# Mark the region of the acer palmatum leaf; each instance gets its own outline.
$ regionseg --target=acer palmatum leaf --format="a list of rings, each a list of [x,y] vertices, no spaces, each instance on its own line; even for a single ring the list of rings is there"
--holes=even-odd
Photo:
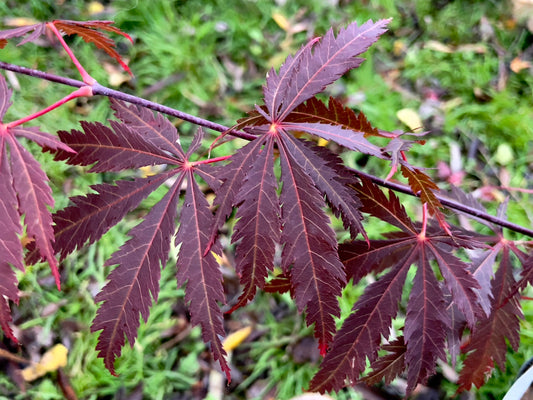
[[[91,327],[91,332],[101,331],[96,348],[99,352],[98,356],[104,359],[104,364],[111,373],[115,376],[114,360],[121,355],[125,335],[133,348],[139,325],[139,312],[146,323],[153,300],[157,301],[159,290],[159,284],[161,267],[165,266],[168,258],[171,241],[175,230],[175,221],[181,183],[179,178],[162,199],[152,208],[143,221],[128,233],[132,237],[106,262],[107,266],[118,264],[108,277],[109,281],[99,294],[95,297],[95,302],[103,302],[99,309]]]
[[[55,251],[60,253],[60,260],[62,260],[69,254],[85,245],[89,245],[95,242],[112,227],[121,221],[127,213],[134,209],[147,197],[176,172],[172,170],[166,173],[144,178],[137,178],[132,181],[121,180],[111,184],[101,184],[90,187],[97,193],[91,193],[87,195],[71,197],[70,201],[74,204],[56,212],[53,216],[55,241],[54,246]],[[39,261],[38,253],[29,246],[30,251],[25,259],[27,263],[32,264]]]
[[[48,262],[55,279],[58,290],[60,287],[60,278],[52,244],[54,239],[52,224],[52,217],[47,207],[54,207],[54,202],[51,189],[48,184],[49,180],[37,161],[33,157],[13,136],[7,136],[12,171],[17,171],[13,175],[13,186],[18,198],[19,207],[19,213],[25,215],[24,219],[28,237],[35,240],[35,244],[41,258]]]
[[[311,98],[305,103],[300,105],[293,111],[282,121],[278,123],[280,127],[288,131],[305,132],[321,137],[327,140],[332,140],[339,144],[352,150],[382,158],[387,158],[382,152],[379,147],[369,142],[365,136],[378,131],[371,127],[363,114],[356,115],[353,111],[348,108],[344,108],[339,102],[331,98],[328,107],[321,101],[315,98]]]
[[[513,268],[510,258],[509,250],[510,246],[503,244],[500,264],[492,284],[492,310],[489,316],[477,323],[471,333],[469,342],[462,350],[467,355],[458,382],[459,386],[458,391],[470,390],[472,384],[479,388],[484,384],[495,363],[503,372],[505,369],[505,362],[508,349],[508,344],[514,351],[518,349],[520,337],[520,320],[523,316],[519,302],[519,293],[514,291],[515,281],[513,274]]]
[[[130,130],[141,136],[148,142],[158,148],[169,152],[177,156],[181,155],[185,159],[185,154],[180,144],[176,127],[165,117],[159,113],[155,113],[148,109],[143,107],[117,100],[112,98],[111,100],[111,108],[115,111],[114,115],[128,126]]]
[[[295,302],[300,312],[306,311],[306,320],[309,326],[314,323],[314,333],[318,340],[321,353],[325,354],[336,328],[334,317],[341,315],[337,298],[346,281],[344,270],[338,257],[336,236],[329,224],[329,219],[321,207],[324,203],[324,199],[305,170],[298,164],[283,143],[278,143],[280,153],[282,189],[280,199],[282,207],[282,222],[283,228],[281,239],[283,245],[282,256],[282,269],[286,274],[290,269],[291,279],[294,286]]]
[[[272,122],[281,122],[300,104],[320,92],[328,85],[334,82],[349,70],[358,67],[364,59],[355,57],[364,52],[386,31],[385,27],[391,20],[391,19],[374,22],[370,20],[360,26],[355,22],[340,30],[336,38],[331,28],[322,38],[311,45],[304,46],[295,56],[290,56],[281,68],[279,75],[272,70],[268,75],[264,88],[265,104]]]
[[[389,191],[389,196],[387,197],[381,188],[365,177],[360,176],[361,183],[352,185],[353,188],[362,204],[361,212],[365,212],[390,224],[400,229],[405,232],[415,233],[416,230],[412,221],[407,214],[399,199],[393,191]]]
[[[298,164],[302,167],[311,178],[315,185],[326,198],[332,209],[334,215],[341,218],[346,229],[350,231],[351,237],[354,238],[360,233],[367,237],[361,222],[362,216],[359,210],[361,204],[358,198],[352,194],[350,188],[346,185],[355,184],[356,181],[353,175],[344,166],[341,159],[336,155],[324,147],[314,146],[309,142],[302,141],[290,135],[284,136],[284,144]]]
[[[219,265],[211,252],[219,253],[220,249],[216,242],[204,257],[204,252],[210,240],[209,234],[214,222],[214,218],[208,203],[199,188],[193,176],[192,169],[186,173],[187,187],[183,206],[181,210],[180,223],[175,243],[180,246],[177,264],[178,271],[177,275],[178,287],[186,284],[185,297],[190,309],[192,324],[201,326],[203,340],[210,345],[215,360],[218,360],[229,382],[230,378],[230,369],[225,359],[226,354],[220,338],[225,335],[223,324],[222,312],[218,303],[225,303],[225,299],[222,284],[222,275]]]
[[[405,241],[403,237],[398,239],[380,240],[373,240],[369,242],[363,241],[352,241],[339,244],[339,257],[345,268],[347,279],[352,279],[354,284],[358,283],[361,279],[371,273],[378,274],[382,272],[395,263],[405,250],[405,248],[413,244]]]
[[[407,307],[407,316],[404,332],[407,349],[405,353],[408,379],[408,393],[419,383],[423,382],[434,372],[436,360],[444,358],[445,339],[449,332],[451,316],[447,309],[455,305],[467,319],[468,324],[471,328],[483,314],[476,291],[480,286],[470,271],[470,265],[461,261],[451,253],[451,249],[460,245],[441,228],[430,225],[424,235],[410,231],[409,224],[404,221],[400,224],[406,231],[397,231],[385,235],[389,240],[354,241],[340,244],[339,254],[346,269],[347,276],[357,282],[368,273],[381,273],[388,268],[393,269],[370,286],[354,307],[353,314],[349,316],[334,339],[331,350],[326,356],[319,371],[311,383],[311,390],[327,391],[338,390],[344,385],[345,379],[355,382],[366,366],[365,358],[372,363],[377,356],[377,350],[382,336],[387,338],[391,319],[395,316],[402,293],[403,283],[412,264],[416,264],[417,270]],[[438,280],[434,270],[434,260],[438,266],[444,282]],[[375,206],[363,195],[362,202],[374,210]],[[355,185],[360,189],[372,186],[365,185]],[[397,286],[399,276],[402,286]],[[384,212],[378,207],[378,213]]]
[[[54,151],[61,150],[67,153],[73,154],[75,151],[65,144],[60,141],[54,136],[48,133],[40,131],[38,127],[25,127],[20,125],[10,129],[11,133],[16,136],[20,136],[33,141],[44,149],[49,149]]]
[[[372,363],[377,357],[381,336],[388,337],[391,324],[398,310],[398,304],[407,275],[408,271],[416,256],[416,252],[407,252],[403,256],[391,270],[377,281],[368,286],[363,294],[352,308],[352,314],[347,317],[341,328],[337,333],[329,351],[320,365],[320,369],[311,381],[309,390],[323,393],[327,391],[338,391],[346,385],[346,379],[353,384],[366,367],[366,360]]]
[[[411,166],[406,163],[401,163],[401,169],[403,176],[407,178],[409,185],[414,193],[420,197],[422,203],[427,204],[430,214],[438,221],[440,226],[450,234],[449,229],[449,225],[446,221],[441,209],[442,209],[442,205],[440,201],[437,197],[434,192],[439,190],[439,187],[432,181],[430,177],[417,168]]]
[[[345,106],[339,101],[330,96],[327,107],[321,99],[314,97],[301,104],[290,113],[283,121],[297,123],[303,122],[312,123],[320,123],[328,125],[335,125],[345,129],[363,133],[367,136],[379,136],[379,132],[377,128],[373,127],[362,112],[356,113],[350,108]]]
[[[81,37],[86,43],[93,43],[100,49],[104,51],[110,56],[114,58],[130,75],[133,75],[129,68],[117,51],[115,49],[115,43],[106,33],[98,31],[101,30],[111,32],[121,35],[133,43],[132,37],[112,25],[114,21],[83,21],[61,20],[55,20],[51,23],[59,30],[68,35],[75,34]]]
[[[418,250],[417,271],[415,276],[408,303],[404,331],[406,347],[405,361],[407,366],[407,385],[406,394],[409,395],[414,389],[418,383],[425,382],[435,371],[437,359],[446,360],[446,355],[444,351],[444,347],[446,336],[446,329],[449,324],[448,315],[446,311],[444,298],[431,266],[424,244],[417,244]]]
[[[258,139],[249,143],[235,152],[229,159],[230,163],[219,168],[216,175],[223,182],[216,190],[216,196],[213,202],[213,207],[217,207],[213,224],[209,230],[209,235],[210,239],[207,244],[204,254],[208,252],[211,246],[216,240],[219,230],[223,225],[236,204],[235,200],[240,188],[243,183],[247,173],[255,161],[256,154],[263,142]]]
[[[39,24],[34,24],[15,28],[7,30],[0,31],[0,49],[4,48],[7,43],[7,39],[9,39],[17,37],[21,37],[31,32],[31,33],[28,37],[24,39],[18,44],[19,46],[24,44],[35,40],[45,33],[46,29],[46,23],[37,23]]]
[[[94,164],[89,171],[91,172],[118,171],[152,165],[171,164],[177,165],[182,163],[183,159],[179,159],[170,155],[144,139],[125,124],[115,121],[110,121],[111,129],[100,123],[92,123],[81,121],[83,132],[76,130],[69,132],[59,130],[58,134],[62,141],[75,151],[75,154],[63,151],[55,151],[55,160],[66,160],[67,164],[84,166]]]
[[[236,216],[237,220],[232,237],[232,242],[238,242],[236,250],[236,270],[244,287],[243,292],[231,311],[244,305],[255,296],[256,288],[263,288],[269,271],[273,269],[276,246],[280,241],[281,228],[280,217],[280,206],[276,191],[278,187],[274,173],[274,154],[273,140],[268,138],[263,148],[255,147],[255,161],[252,165],[235,199],[235,203],[240,204]]]
[[[20,217],[17,209],[18,205],[16,194],[13,187],[13,178],[12,173],[7,156],[7,151],[4,138],[0,136],[0,193],[3,193],[0,197],[0,235],[0,276],[2,276],[0,283],[0,326],[6,336],[17,342],[10,326],[12,320],[8,300],[18,303],[18,296],[17,279],[12,269],[12,265],[23,272],[24,268],[22,261],[23,257],[21,242],[19,237],[22,233],[22,228],[20,224]]]
[[[475,276],[476,280],[480,283],[480,287],[477,291],[479,302],[487,317],[490,315],[492,305],[491,305],[493,296],[492,293],[492,280],[494,276],[494,268],[496,261],[498,255],[502,249],[502,243],[496,243],[495,245],[472,258],[471,272]]]
[[[405,358],[406,346],[404,342],[404,337],[401,336],[390,343],[382,346],[382,350],[387,351],[387,354],[375,360],[371,365],[373,371],[366,376],[363,380],[366,384],[372,386],[378,384],[383,380],[385,384],[390,384],[405,368]]]
[[[455,303],[463,314],[469,326],[473,328],[477,320],[483,316],[483,312],[478,295],[479,291],[483,288],[472,273],[470,265],[462,261],[451,253],[440,242],[431,240],[426,243],[428,251],[431,252],[430,258],[435,259],[441,272],[447,287],[450,292]]]

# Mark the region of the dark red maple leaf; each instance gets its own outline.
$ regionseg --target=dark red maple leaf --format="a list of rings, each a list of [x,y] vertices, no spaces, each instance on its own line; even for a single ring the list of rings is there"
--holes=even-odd
[[[12,103],[11,99],[12,91],[8,89],[4,77],[0,75],[0,135],[0,167],[1,181],[0,212],[5,223],[1,229],[0,244],[2,257],[0,261],[1,268],[5,271],[6,280],[2,287],[2,294],[17,303],[18,299],[15,289],[16,281],[14,274],[9,272],[9,264],[24,271],[22,260],[22,243],[18,237],[21,233],[20,217],[24,215],[24,223],[27,237],[32,241],[37,252],[42,259],[48,262],[55,278],[58,289],[60,285],[59,274],[53,248],[53,237],[52,218],[49,208],[53,207],[54,203],[46,174],[35,159],[15,137],[22,137],[35,141],[38,145],[62,150],[67,153],[75,152],[52,135],[40,131],[37,127],[27,127],[3,122],[4,115]],[[5,331],[9,336],[14,337],[8,327],[9,317],[7,302],[3,299],[0,313],[2,317],[0,322]]]
[[[73,165],[92,165],[90,172],[117,171],[151,165],[167,165],[169,169],[154,176],[118,181],[114,184],[102,184],[91,187],[96,193],[73,197],[72,205],[54,214],[55,249],[62,257],[87,243],[93,243],[140,204],[147,196],[165,183],[171,182],[165,195],[130,233],[131,238],[105,262],[107,266],[117,265],[109,276],[109,282],[96,297],[96,302],[102,302],[91,328],[93,332],[100,331],[97,349],[107,368],[114,374],[114,360],[120,355],[126,337],[132,347],[136,339],[140,315],[146,322],[153,301],[158,301],[160,270],[168,261],[170,248],[176,229],[178,203],[183,184],[187,187],[183,206],[179,215],[180,222],[176,238],[176,246],[188,239],[180,247],[177,264],[179,285],[186,284],[186,300],[190,302],[192,322],[201,325],[204,339],[210,345],[215,358],[229,377],[229,368],[224,358],[225,353],[220,339],[224,334],[221,310],[217,302],[224,302],[219,266],[211,253],[204,255],[214,217],[194,178],[196,173],[207,182],[218,183],[215,178],[190,162],[189,158],[200,146],[203,135],[201,129],[186,154],[180,146],[176,129],[167,119],[139,107],[114,101],[112,105],[120,122],[110,121],[111,129],[99,123],[82,122],[83,131],[59,132],[61,140],[76,149],[76,154],[71,154],[63,150],[49,150],[55,153],[55,158]],[[221,251],[215,241],[211,251]],[[31,251],[27,261],[36,261]]]
[[[404,355],[408,381],[408,392],[412,391],[417,383],[424,382],[434,371],[437,358],[445,359],[445,341],[450,320],[447,311],[446,293],[450,292],[454,302],[465,317],[470,328],[482,314],[476,291],[480,286],[470,271],[470,266],[449,252],[457,244],[445,231],[435,227],[429,227],[427,232],[421,235],[419,229],[409,219],[395,196],[391,194],[388,199],[371,181],[363,180],[362,184],[354,185],[365,211],[400,228],[401,232],[395,232],[386,240],[372,240],[368,243],[359,240],[340,245],[339,253],[349,276],[358,279],[371,272],[390,270],[369,286],[354,306],[352,314],[348,317],[335,337],[330,350],[323,361],[320,370],[311,382],[310,390],[325,391],[338,390],[345,385],[346,377],[350,381],[356,381],[365,368],[367,359],[372,363],[376,360],[382,337],[387,338],[391,323],[397,312],[407,274],[413,264],[417,266],[407,307],[407,313],[404,331],[406,349]],[[440,282],[433,269],[433,260],[437,265],[444,280]],[[386,373],[378,369],[374,372],[379,376]],[[381,364],[373,364],[377,369]]]
[[[265,106],[258,107],[234,127],[254,134],[258,137],[231,157],[231,162],[218,171],[223,184],[217,189],[214,204],[217,208],[211,239],[215,238],[218,230],[234,207],[238,207],[238,222],[232,241],[238,241],[238,266],[244,291],[235,307],[242,305],[253,297],[257,287],[262,288],[269,269],[273,267],[275,243],[282,244],[282,267],[285,274],[290,274],[291,292],[300,311],[306,311],[307,324],[313,324],[321,351],[324,355],[335,331],[334,319],[340,312],[337,297],[345,283],[345,275],[338,257],[336,237],[322,208],[328,203],[350,231],[353,237],[362,232],[360,202],[350,194],[347,184],[356,182],[338,157],[325,148],[319,148],[292,136],[291,131],[306,132],[338,143],[350,149],[385,158],[380,149],[365,139],[365,133],[376,132],[362,114],[357,115],[331,98],[328,107],[314,96],[349,70],[358,66],[363,60],[355,57],[365,51],[384,32],[388,19],[374,23],[370,21],[360,26],[355,22],[335,36],[331,30],[323,37],[307,44],[294,56],[289,56],[278,73],[273,70],[269,72],[264,90]],[[279,200],[275,191],[276,184],[273,172],[273,147],[278,148],[281,171]],[[281,226],[276,216],[281,208]],[[270,221],[266,224],[264,216],[270,216]],[[271,236],[265,241],[265,232]]]
[[[76,34],[83,38],[85,42],[92,43],[112,57],[131,75],[132,74],[129,68],[115,49],[115,42],[103,31],[112,32],[123,36],[133,43],[132,39],[128,34],[113,26],[113,21],[82,21],[60,20],[55,20],[49,23],[41,23],[0,31],[0,49],[4,48],[7,43],[7,39],[22,37],[28,34],[28,36],[18,43],[18,46],[37,40],[42,35],[46,33],[49,24],[53,24],[58,30],[63,32],[68,35]]]

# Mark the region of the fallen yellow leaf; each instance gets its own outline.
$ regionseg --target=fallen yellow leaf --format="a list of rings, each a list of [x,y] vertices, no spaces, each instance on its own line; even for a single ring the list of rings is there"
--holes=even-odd
[[[29,366],[22,370],[22,376],[25,381],[32,381],[44,375],[49,372],[55,371],[60,368],[66,366],[68,350],[63,344],[58,344],[54,346],[44,354],[39,362]]]
[[[288,31],[290,28],[290,23],[288,19],[285,16],[280,13],[276,12],[272,13],[272,17],[279,27],[285,31]]]
[[[413,109],[409,108],[405,108],[400,110],[396,113],[398,119],[407,126],[414,132],[422,131],[423,127],[423,123],[417,111]]]
[[[236,348],[251,334],[252,330],[252,326],[247,326],[236,331],[230,334],[224,339],[223,344],[224,350],[227,352],[231,352]]]

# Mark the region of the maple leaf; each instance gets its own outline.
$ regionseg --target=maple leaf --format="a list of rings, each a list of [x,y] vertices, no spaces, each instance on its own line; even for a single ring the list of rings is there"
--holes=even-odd
[[[501,259],[492,284],[492,291],[491,312],[489,316],[481,319],[473,328],[467,345],[462,349],[467,355],[458,382],[459,386],[458,392],[470,389],[472,384],[479,388],[484,384],[487,377],[492,371],[495,362],[503,372],[505,368],[505,361],[509,343],[512,349],[517,350],[519,343],[520,320],[523,316],[519,302],[519,295],[514,289],[515,283],[512,264],[510,260],[510,252],[511,246],[504,242],[495,247],[501,251]]]
[[[331,28],[320,40],[305,46],[293,57],[289,57],[280,70],[278,75],[273,69],[268,74],[266,84],[264,88],[265,104],[269,112],[272,122],[283,121],[298,105],[322,91],[328,85],[332,83],[348,71],[359,66],[363,59],[356,57],[367,50],[385,31],[385,27],[391,19],[376,22],[368,21],[360,26],[355,22],[340,30],[336,38]]]
[[[53,248],[53,235],[52,218],[49,208],[54,206],[51,189],[48,184],[48,178],[36,160],[19,142],[15,137],[24,137],[35,141],[38,145],[46,146],[68,152],[75,152],[51,135],[40,131],[37,127],[27,128],[17,125],[11,125],[0,122],[0,152],[4,190],[5,195],[0,199],[3,211],[6,215],[6,221],[13,221],[23,215],[26,229],[26,235],[34,241],[35,248],[41,258],[49,263],[58,288],[60,288],[60,279]],[[21,262],[17,257],[22,253],[22,243],[18,241],[20,249],[16,249],[13,236],[5,234],[4,244],[6,248],[5,257],[0,263],[9,263],[22,270]],[[12,91],[8,89],[4,77],[0,75],[0,121],[2,121],[5,114],[12,103],[11,99]],[[12,222],[10,226],[15,234],[21,230]],[[7,285],[12,288],[13,279],[9,279]],[[6,296],[11,299],[15,299],[11,291]],[[16,201],[12,200],[15,195]]]
[[[187,189],[182,210],[180,227],[176,236],[176,245],[181,245],[177,263],[178,269],[178,285],[186,284],[186,300],[190,305],[192,324],[199,324],[202,328],[202,336],[205,342],[210,344],[214,359],[218,360],[229,381],[231,380],[229,367],[224,358],[226,354],[220,339],[225,334],[223,326],[222,312],[217,302],[225,303],[222,281],[222,274],[212,252],[220,251],[216,245],[212,247],[210,252],[204,257],[203,253],[209,241],[208,233],[214,218],[204,197],[192,176],[190,171],[187,175]]]
[[[430,226],[424,236],[420,236],[404,215],[394,219],[390,218],[391,210],[402,210],[394,196],[384,202],[385,207],[381,207],[367,195],[377,190],[366,180],[362,185],[356,185],[357,190],[368,194],[361,198],[365,208],[377,216],[393,222],[404,231],[392,234],[389,240],[372,240],[368,243],[355,241],[343,244],[338,252],[347,269],[347,275],[359,278],[368,272],[380,272],[390,268],[388,272],[368,287],[354,306],[352,314],[348,317],[335,337],[330,351],[324,359],[320,369],[311,382],[310,389],[323,392],[343,388],[346,377],[354,383],[365,368],[367,359],[372,363],[376,360],[381,337],[388,337],[392,319],[396,315],[404,283],[411,265],[415,264],[417,268],[407,306],[407,313],[404,332],[406,349],[405,353],[408,381],[407,392],[411,392],[418,383],[423,382],[434,372],[436,359],[445,359],[444,348],[449,318],[445,293],[451,293],[454,302],[466,318],[468,324],[471,328],[482,314],[476,291],[480,286],[469,270],[470,266],[451,254],[448,249],[455,247],[454,240],[439,228]],[[440,272],[444,278],[445,292],[433,269],[431,260],[435,260]],[[387,203],[395,205],[388,210]]]
[[[194,178],[195,173],[218,188],[220,182],[208,171],[190,164],[189,158],[201,145],[203,134],[199,129],[186,154],[181,147],[176,129],[169,121],[149,111],[115,101],[113,105],[116,115],[122,121],[110,121],[111,128],[99,123],[82,122],[83,131],[59,132],[61,140],[78,151],[73,155],[61,149],[47,149],[55,154],[55,158],[73,165],[92,165],[90,172],[115,171],[149,165],[167,164],[170,169],[150,177],[93,186],[95,193],[71,198],[72,205],[54,214],[55,230],[55,249],[62,257],[87,243],[93,243],[140,204],[148,195],[167,182],[172,182],[166,194],[130,233],[131,238],[105,262],[107,266],[117,265],[109,276],[109,281],[95,299],[101,304],[91,327],[92,332],[100,331],[97,348],[111,374],[115,374],[114,361],[120,356],[126,337],[131,346],[135,344],[140,317],[147,321],[152,303],[158,299],[160,271],[168,262],[170,247],[175,232],[179,197],[184,181],[187,187],[176,238],[177,246],[187,237],[187,243],[180,246],[177,265],[178,271],[177,277],[180,285],[186,284],[186,300],[190,302],[192,323],[201,325],[204,339],[210,345],[214,356],[229,377],[229,368],[225,360],[220,337],[224,335],[222,324],[222,312],[216,302],[224,302],[221,273],[212,253],[204,255],[214,217]],[[220,252],[216,241],[210,251]]]
[[[429,212],[437,219],[441,227],[447,231],[449,231],[449,225],[446,221],[444,216],[441,211],[442,205],[434,192],[439,190],[439,187],[432,181],[430,177],[417,168],[412,167],[405,163],[401,163],[401,168],[402,174],[406,177],[413,192],[420,197],[422,203],[427,204]]]
[[[11,321],[11,317],[9,305],[7,299],[11,300],[18,304],[18,298],[17,279],[10,265],[14,266],[20,270],[24,271],[22,260],[23,255],[19,237],[22,233],[22,229],[18,213],[13,211],[17,209],[17,200],[12,181],[12,175],[9,165],[3,138],[0,138],[0,191],[2,194],[2,200],[0,203],[0,219],[2,223],[0,226],[0,272],[2,279],[0,286],[0,294],[2,297],[0,300],[0,325],[6,336],[17,342],[17,341],[9,325]]]
[[[18,37],[22,37],[31,32],[29,36],[21,41],[18,46],[25,44],[25,43],[34,41],[44,34],[46,30],[46,23],[39,23],[26,26],[23,26],[11,29],[0,31],[0,49],[3,49],[7,43],[7,39]]]
[[[367,375],[363,380],[367,385],[373,385],[377,384],[384,379],[385,384],[390,384],[405,368],[405,358],[406,346],[404,342],[404,337],[401,336],[389,344],[382,345],[382,349],[390,353],[375,360],[371,365],[373,372]]]
[[[335,317],[341,315],[337,299],[346,281],[344,270],[338,258],[336,237],[322,208],[329,202],[335,215],[340,216],[353,237],[362,232],[360,202],[351,195],[347,185],[355,182],[338,157],[326,149],[320,149],[292,136],[290,131],[304,131],[336,142],[351,149],[382,157],[381,149],[366,140],[365,133],[373,130],[362,114],[358,116],[334,100],[327,106],[313,96],[349,70],[358,66],[363,60],[355,57],[367,49],[384,32],[388,19],[374,23],[370,21],[360,26],[355,23],[340,31],[336,38],[331,29],[326,35],[303,46],[295,56],[289,56],[277,74],[273,69],[269,72],[264,90],[265,106],[256,106],[247,118],[241,119],[233,129],[242,129],[258,137],[234,154],[227,165],[220,167],[218,174],[222,181],[213,204],[217,209],[206,254],[218,231],[235,206],[238,210],[238,222],[232,241],[239,241],[238,254],[244,254],[245,261],[238,260],[238,269],[244,289],[236,307],[251,299],[258,287],[264,287],[264,280],[272,266],[275,242],[282,245],[282,268],[285,275],[290,275],[291,291],[300,312],[306,311],[307,325],[314,324],[314,332],[318,340],[321,353],[325,354],[335,331]],[[273,145],[278,149],[281,168],[281,188],[278,201],[272,173]],[[258,225],[265,215],[273,216],[281,203],[281,228],[275,218],[263,227]],[[265,229],[272,235],[265,244],[263,253],[256,244],[263,242]],[[248,236],[242,233],[246,226]]]
[[[242,241],[238,245],[236,251],[237,258],[236,271],[240,275],[245,287],[237,303],[233,307],[231,311],[243,305],[254,297],[256,291],[256,287],[263,288],[265,284],[265,279],[268,275],[268,271],[272,269],[274,264],[275,247],[280,241],[281,226],[280,219],[280,208],[276,192],[277,183],[274,175],[273,152],[273,140],[267,140],[263,148],[259,147],[262,142],[258,139],[252,155],[256,159],[247,175],[235,199],[234,203],[241,204],[236,215],[237,221],[232,238],[233,242]],[[249,236],[253,240],[248,240]]]
[[[82,21],[60,20],[55,20],[50,23],[58,29],[68,35],[76,34],[83,38],[86,43],[94,43],[99,49],[103,50],[112,57],[131,75],[132,74],[129,68],[115,49],[115,42],[106,34],[98,30],[116,33],[123,36],[133,43],[132,39],[129,35],[112,25],[115,22],[109,21]],[[0,49],[4,48],[8,39],[29,35],[18,44],[18,46],[37,40],[42,35],[46,33],[47,27],[47,23],[40,23],[7,30],[0,31]]]
[[[152,304],[151,298],[157,301],[159,289],[160,268],[167,263],[172,233],[174,231],[179,195],[180,180],[150,211],[141,223],[129,232],[132,237],[106,262],[107,266],[118,264],[109,276],[109,282],[95,298],[95,302],[103,302],[99,309],[91,327],[92,332],[102,330],[96,349],[100,351],[99,356],[103,358],[106,367],[115,375],[114,361],[121,353],[121,349],[124,344],[124,334],[128,337],[129,344],[133,347],[139,325],[139,312],[146,323],[149,315],[149,309]]]

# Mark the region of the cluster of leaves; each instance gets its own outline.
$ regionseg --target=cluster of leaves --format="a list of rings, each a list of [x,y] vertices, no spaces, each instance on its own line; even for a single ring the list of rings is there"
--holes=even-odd
[[[409,392],[435,372],[436,361],[466,355],[460,379],[460,390],[482,385],[494,362],[503,369],[508,342],[517,348],[520,316],[519,293],[533,278],[533,257],[493,227],[494,235],[483,235],[447,224],[437,195],[438,187],[422,170],[408,163],[404,153],[414,142],[374,128],[362,113],[357,114],[332,97],[326,103],[315,96],[345,73],[359,66],[363,59],[358,57],[386,31],[387,20],[353,23],[335,35],[332,30],[288,58],[278,72],[270,70],[264,88],[264,103],[239,122],[231,132],[244,130],[251,141],[230,156],[218,159],[194,160],[204,135],[200,128],[186,152],[181,146],[177,130],[165,117],[137,105],[111,100],[116,119],[108,124],[81,122],[82,130],[58,131],[58,139],[37,129],[0,124],[0,215],[5,222],[0,229],[0,267],[4,278],[0,288],[0,320],[4,333],[13,339],[8,299],[17,302],[16,279],[11,266],[24,269],[20,219],[24,214],[27,237],[26,263],[47,260],[58,280],[56,253],[60,260],[80,248],[96,241],[159,187],[167,187],[165,195],[129,234],[131,238],[112,255],[105,265],[116,266],[95,301],[102,302],[91,329],[100,332],[97,348],[111,374],[126,338],[133,347],[141,315],[146,321],[153,301],[157,301],[161,268],[166,266],[173,243],[177,250],[177,283],[185,286],[193,324],[201,325],[203,338],[230,380],[230,371],[221,341],[224,334],[221,304],[225,304],[221,273],[217,258],[223,251],[217,235],[236,208],[232,241],[236,247],[235,267],[244,289],[232,311],[250,302],[258,291],[289,291],[314,332],[324,359],[309,388],[321,392],[338,390],[361,379],[368,359],[373,371],[362,379],[369,383],[388,382],[406,370]],[[51,215],[47,207],[53,205],[46,175],[14,136],[29,138],[71,165],[88,166],[95,173],[162,165],[167,167],[156,175],[92,186],[93,193],[71,198],[71,205]],[[346,168],[337,154],[300,137],[302,132],[338,143],[341,147],[391,162],[391,175],[399,168],[424,205],[423,222],[412,222],[393,190],[386,193],[373,182]],[[335,321],[340,315],[338,298],[349,280],[358,282],[370,273],[379,278],[368,286],[337,333]],[[395,227],[380,240],[369,240],[364,229],[363,212]],[[403,336],[390,339],[390,331],[406,286],[410,288]],[[41,24],[0,33],[0,45],[7,39],[31,33],[24,41],[32,40],[48,26]],[[66,33],[94,34],[94,27],[110,30],[108,24],[72,23],[57,26]],[[352,240],[339,245],[325,207],[341,219]],[[11,93],[0,79],[0,118],[9,108]],[[479,211],[481,206],[459,190],[450,195]],[[389,137],[388,145],[380,148],[368,140],[372,136]],[[206,184],[217,195],[210,206],[201,187]],[[521,263],[523,276],[516,280],[512,270],[515,262]],[[282,274],[273,277],[278,250]],[[95,42],[109,45],[98,32]]]

